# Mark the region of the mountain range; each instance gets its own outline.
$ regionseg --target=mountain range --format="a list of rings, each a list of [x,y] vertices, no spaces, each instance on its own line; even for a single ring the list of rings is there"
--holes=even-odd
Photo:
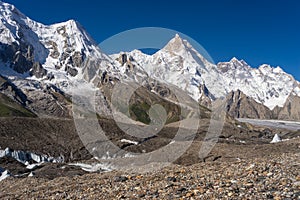
[[[300,83],[291,75],[285,72],[279,67],[274,67],[264,64],[255,69],[244,61],[234,57],[229,61],[215,64],[210,62],[197,51],[188,41],[183,39],[177,34],[161,49],[152,55],[145,54],[138,50],[111,55],[108,55],[101,51],[97,44],[79,23],[73,20],[51,25],[44,25],[29,18],[12,5],[0,1],[0,100],[1,116],[71,117],[72,89],[83,85],[97,90],[98,114],[105,116],[111,116],[110,102],[112,89],[117,82],[126,80],[138,82],[143,86],[132,101],[132,117],[136,120],[146,123],[150,120],[146,115],[150,106],[153,102],[163,102],[169,105],[168,116],[171,121],[176,120],[177,106],[174,102],[176,98],[169,88],[169,84],[177,87],[191,97],[191,101],[201,104],[209,109],[214,101],[221,98],[226,100],[226,110],[234,118],[247,118],[300,120]]]

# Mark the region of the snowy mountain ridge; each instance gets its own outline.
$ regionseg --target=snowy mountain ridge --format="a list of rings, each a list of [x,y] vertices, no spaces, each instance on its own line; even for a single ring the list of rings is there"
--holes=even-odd
[[[218,63],[217,67],[222,74],[225,80],[224,85],[227,91],[235,91],[240,90],[248,96],[251,97],[259,103],[263,104],[272,110],[274,108],[277,106],[282,107],[288,98],[291,94],[295,95],[300,96],[300,92],[299,83],[292,75],[286,73],[279,67],[271,67],[270,65],[264,64],[257,68],[253,68],[244,61],[233,58],[231,61],[227,62]]]
[[[93,83],[96,88],[100,81],[108,80],[109,81],[125,79],[129,78],[137,81],[149,78],[165,83],[175,85],[184,90],[195,100],[213,101],[218,98],[224,97],[232,91],[240,90],[246,95],[253,98],[257,102],[266,106],[271,110],[277,106],[282,107],[290,95],[300,96],[299,82],[294,79],[292,75],[286,73],[279,67],[274,68],[265,64],[257,68],[253,68],[244,61],[234,58],[227,62],[222,62],[217,64],[211,63],[200,54],[188,41],[183,39],[177,34],[159,51],[152,55],[147,55],[138,50],[109,56],[101,52],[97,45],[79,23],[72,20],[51,25],[44,25],[28,18],[12,5],[0,1],[0,74],[12,79],[16,77],[25,81],[38,81],[42,84],[52,84],[67,92],[69,84],[85,81]],[[90,62],[95,59],[95,64]]]
[[[201,96],[199,92],[199,87],[205,83],[205,84],[210,90],[214,95],[213,99],[220,97],[225,95],[222,85],[215,85],[217,80],[222,78],[219,73],[217,67],[209,62],[192,47],[188,42],[189,41],[183,40],[178,34],[172,39],[171,39],[165,47],[157,52],[152,56],[144,54],[140,51],[137,50],[127,53],[140,65],[136,67],[142,67],[143,70],[146,71],[149,76],[160,81],[173,84],[186,91],[197,101]],[[112,57],[116,57],[114,54]],[[221,83],[219,81],[217,83]]]
[[[109,56],[102,53],[99,49],[97,45],[84,29],[78,22],[71,20],[64,22],[51,25],[44,25],[34,21],[24,15],[16,8],[8,3],[0,2],[0,28],[1,32],[0,39],[0,45],[4,50],[9,49],[13,55],[2,55],[7,59],[1,59],[3,65],[7,66],[15,64],[17,61],[22,60],[31,61],[31,65],[35,62],[39,62],[46,71],[46,74],[51,74],[51,80],[58,81],[69,80],[81,73],[82,69],[83,63],[87,57],[95,57],[100,59],[106,61],[109,66],[112,62]],[[30,67],[23,70],[17,70],[18,74],[29,77],[26,73],[30,71]],[[9,70],[1,69],[1,74],[8,76],[15,73],[9,73]],[[21,59],[17,59],[17,54],[21,54]],[[23,61],[20,65],[25,65]],[[40,80],[41,77],[35,77]]]
[[[271,67],[270,65],[264,64],[257,68],[253,68],[244,61],[234,57],[228,62],[221,62],[215,65],[209,62],[201,55],[185,40],[181,39],[178,34],[163,48],[152,55],[144,55],[141,51],[135,50],[126,54],[132,56],[135,61],[141,65],[148,75],[158,80],[173,84],[187,91],[195,100],[199,100],[203,93],[199,89],[200,85],[205,85],[211,94],[216,98],[224,97],[232,91],[240,90],[248,96],[253,98],[256,101],[265,105],[271,110],[277,106],[282,107],[291,94],[300,96],[299,82],[291,75],[286,73],[279,67]]]

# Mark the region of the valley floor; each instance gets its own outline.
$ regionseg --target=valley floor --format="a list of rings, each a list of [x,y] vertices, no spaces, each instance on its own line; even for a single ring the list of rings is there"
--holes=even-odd
[[[225,156],[219,160],[203,162],[187,166],[177,165],[166,167],[160,170],[141,174],[137,173],[129,173],[116,171],[70,176],[64,176],[51,179],[30,177],[22,179],[18,179],[8,178],[1,182],[0,199],[300,199],[300,138],[275,144],[271,144],[259,146],[254,144],[248,145],[218,144],[213,151],[214,154],[222,152]]]
[[[217,143],[207,157],[200,159],[198,155],[210,120],[203,119],[199,130],[189,149],[171,166],[165,167],[160,170],[144,173],[135,172],[107,171],[100,170],[91,173],[83,170],[81,166],[69,165],[73,163],[83,163],[87,166],[99,163],[85,148],[77,134],[72,120],[66,119],[0,118],[0,143],[1,149],[7,148],[14,150],[20,150],[33,152],[39,155],[50,155],[56,157],[63,156],[65,162],[59,163],[43,163],[35,168],[31,169],[10,157],[0,157],[0,167],[9,171],[13,175],[0,182],[0,199],[296,199],[300,199],[300,132],[283,129],[271,129],[267,127],[258,127],[243,123],[226,123]],[[100,124],[107,129],[109,139],[121,148],[131,152],[139,152],[143,150],[150,152],[171,142],[176,131],[176,123],[166,127],[155,137],[143,142],[139,142],[137,138],[124,137],[124,135],[110,119],[99,119]],[[269,144],[275,134],[279,134],[283,140],[277,143]],[[124,146],[124,141],[133,141],[138,141]]]
[[[300,199],[300,176],[299,167],[300,153],[295,154],[283,154],[280,156],[268,159],[261,158],[231,162],[212,162],[196,164],[188,167],[180,166],[173,166],[165,168],[160,171],[144,174],[129,174],[117,172],[112,172],[71,177],[62,177],[51,180],[33,178],[29,178],[16,180],[5,180],[1,185],[1,191],[0,198],[5,199],[108,199]]]

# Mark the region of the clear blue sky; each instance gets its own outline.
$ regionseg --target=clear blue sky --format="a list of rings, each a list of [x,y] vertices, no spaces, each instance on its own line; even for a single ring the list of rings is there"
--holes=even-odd
[[[296,0],[210,0],[206,1],[196,0],[173,1],[153,0],[149,1],[135,0],[122,0],[118,1],[114,0],[103,1],[99,0],[88,0],[84,1],[74,0],[53,0],[49,1],[37,0],[2,0],[13,4],[22,12],[34,20],[47,24],[64,21],[70,19],[74,19],[80,22],[95,40],[99,43],[111,36],[122,31],[134,28],[151,26],[156,27],[162,27],[177,30],[193,38],[205,48],[211,56],[215,62],[230,60],[234,56],[239,59],[243,59],[256,68],[260,64],[267,63],[275,66],[279,65],[286,71],[293,74],[300,81],[300,1]]]

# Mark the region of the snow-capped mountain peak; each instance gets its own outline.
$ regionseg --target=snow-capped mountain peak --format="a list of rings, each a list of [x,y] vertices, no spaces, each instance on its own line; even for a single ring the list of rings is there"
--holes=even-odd
[[[270,73],[279,74],[286,74],[279,66],[275,67],[271,67],[271,66],[267,64],[264,64],[258,67],[258,69],[262,72],[260,73],[266,74]]]
[[[22,13],[13,5],[6,3],[2,1],[0,1],[0,7],[1,15],[5,15],[8,16],[14,14],[14,15],[18,15],[24,18],[26,18],[26,16]]]
[[[14,6],[7,3],[1,2],[0,3],[0,26],[2,30],[1,37],[1,42],[3,42],[6,44],[10,44],[13,42],[17,42],[24,36],[21,29],[25,29],[26,28],[31,29],[35,27],[39,28],[43,27],[43,25],[30,19],[27,17],[22,13]]]
[[[235,64],[237,66],[249,66],[248,63],[243,60],[239,60],[238,58],[234,57],[228,62]]]
[[[78,22],[71,20],[51,25],[45,25],[34,21],[24,15],[11,4],[0,2],[0,28],[1,32],[0,39],[0,46],[4,51],[6,53],[0,54],[0,65],[1,63],[0,73],[6,76],[17,75],[18,72],[21,77],[28,76],[29,71],[35,78],[49,77],[53,80],[59,81],[68,80],[73,77],[77,76],[81,72],[82,64],[89,56],[100,60],[104,60],[108,63],[104,66],[110,66],[113,61],[106,55],[102,53],[95,42]],[[44,72],[36,76],[32,71],[32,67],[35,62],[40,64],[37,71]],[[10,67],[14,70],[9,70]]]
[[[180,34],[176,34],[174,38],[171,39],[163,49],[164,50],[168,50],[166,51],[181,53],[179,52],[185,51],[190,48],[191,48],[191,46],[187,41],[182,39],[179,35]]]
[[[216,65],[210,62],[203,56],[186,40],[182,38],[177,34],[160,50],[152,55],[147,55],[137,50],[127,53],[122,52],[121,55],[115,55],[111,58],[100,51],[96,44],[80,24],[73,20],[51,25],[44,25],[28,18],[12,5],[0,1],[0,75],[11,76],[9,69],[18,74],[23,74],[26,78],[41,81],[47,81],[54,84],[65,81],[81,79],[82,77],[89,81],[95,80],[95,76],[111,75],[118,80],[128,72],[132,73],[128,77],[148,77],[166,83],[175,85],[184,90],[195,100],[203,99],[204,94],[212,100],[226,96],[232,91],[240,90],[246,95],[272,109],[277,106],[283,106],[290,94],[300,96],[299,82],[294,79],[291,75],[286,73],[279,67],[274,68],[266,64],[254,69],[246,62],[233,57],[229,62],[223,62]],[[89,57],[100,60],[96,64],[86,66]],[[119,65],[116,60],[122,61]]]
[[[246,61],[237,59],[235,56],[228,62],[221,62],[216,65],[209,62],[185,40],[178,35],[174,35],[176,36],[168,42],[166,46],[151,56],[141,53],[143,52],[133,51],[129,53],[145,70],[152,77],[161,81],[173,84],[187,91],[195,100],[199,100],[204,93],[200,91],[204,84],[212,97],[217,98],[224,97],[232,91],[240,90],[246,95],[253,98],[256,102],[261,103],[271,109],[277,106],[283,106],[286,100],[291,93],[300,95],[299,83],[290,75],[286,73],[279,67],[275,68],[265,64],[257,68],[252,68]]]
[[[223,62],[218,64],[218,68],[222,74],[224,78],[224,82],[223,84],[227,91],[234,91],[241,90],[245,94],[258,102],[263,104],[272,110],[276,106],[282,107],[290,94],[294,91],[298,91],[298,87],[299,83],[289,74],[286,73],[279,67],[274,68],[269,65],[265,64],[262,65],[257,68],[253,68],[244,61],[240,61],[235,58],[228,62]]]
[[[248,68],[252,68],[248,65],[248,63],[243,60],[240,60],[235,57],[234,57],[228,62],[220,62],[218,65],[218,69],[223,72],[225,72],[229,70],[229,69],[234,70],[241,70],[246,71],[250,69]]]
[[[184,58],[190,62],[201,64],[205,69],[205,66],[208,62],[186,39],[181,38],[179,34],[176,34],[162,49],[155,54],[154,55],[162,53],[167,53],[171,55],[169,56],[180,56]]]
[[[152,55],[146,55],[136,50],[128,53],[142,68],[151,77],[162,82],[175,85],[184,90],[193,98],[198,101],[205,93],[201,88],[208,88],[210,96],[214,98],[216,97],[225,96],[224,87],[219,83],[223,82],[218,80],[222,80],[216,66],[208,62],[187,40],[183,39],[177,34],[169,41],[164,48]]]

